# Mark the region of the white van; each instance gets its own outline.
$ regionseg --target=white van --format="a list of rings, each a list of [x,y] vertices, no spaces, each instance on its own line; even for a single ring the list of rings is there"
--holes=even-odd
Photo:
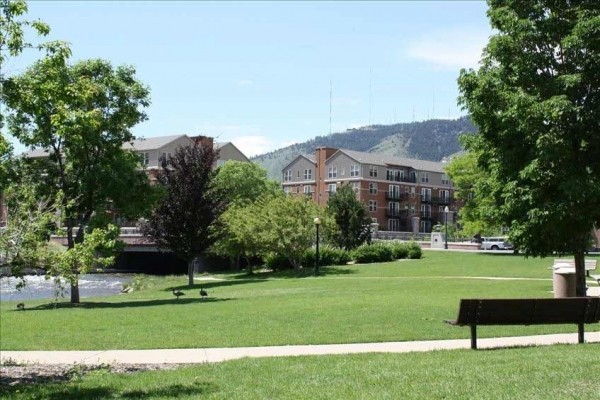
[[[480,250],[513,250],[513,245],[507,241],[505,237],[482,237],[482,240]]]

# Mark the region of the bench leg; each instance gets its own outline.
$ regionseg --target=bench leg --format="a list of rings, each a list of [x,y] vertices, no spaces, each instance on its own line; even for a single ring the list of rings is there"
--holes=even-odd
[[[578,343],[584,343],[584,325],[583,323],[579,323],[578,326]]]
[[[470,325],[471,331],[471,349],[477,349],[477,338],[476,325]]]

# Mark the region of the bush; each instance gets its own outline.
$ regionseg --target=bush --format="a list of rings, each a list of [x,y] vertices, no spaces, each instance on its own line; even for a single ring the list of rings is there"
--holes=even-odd
[[[390,242],[389,246],[391,247],[394,260],[395,259],[404,259],[408,258],[409,251],[409,247],[408,243],[396,241],[392,241],[394,242]]]
[[[293,269],[293,267],[291,263],[287,257],[274,253],[268,253],[264,258],[265,266],[270,269],[274,271],[286,270]]]
[[[364,244],[353,250],[352,255],[354,259],[357,263],[368,263],[381,262],[394,261],[393,252],[391,246],[381,243],[375,243],[370,245]]]
[[[420,259],[422,256],[422,250],[420,246],[415,242],[409,242],[408,244],[407,242],[408,248],[408,258],[411,259]]]
[[[323,246],[319,248],[320,266],[341,265],[346,265],[352,258],[349,252],[343,249],[329,246]],[[315,266],[316,258],[316,248],[310,248],[305,253],[302,259],[302,265],[306,268]]]

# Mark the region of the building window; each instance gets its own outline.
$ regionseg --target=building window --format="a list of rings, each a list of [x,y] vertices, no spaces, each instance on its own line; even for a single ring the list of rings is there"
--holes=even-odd
[[[369,169],[369,176],[372,177],[377,178],[378,176],[378,167],[376,166],[370,166]]]
[[[170,152],[166,153],[168,152],[162,152],[161,155],[161,159],[163,159],[167,161],[171,158],[171,154]]]
[[[421,191],[421,201],[431,201],[431,189],[429,188],[422,188]]]
[[[336,178],[337,176],[337,167],[335,166],[328,168],[328,178]]]
[[[389,220],[388,221],[388,230],[391,231],[400,231],[400,221],[397,219],[391,219]]]
[[[415,187],[411,187],[410,190],[410,196],[411,198],[415,198],[416,190],[415,192]]]
[[[413,183],[416,183],[416,172],[414,171],[410,171],[409,174],[409,181]]]
[[[429,181],[429,173],[427,172],[422,172],[421,177],[421,182],[424,183],[428,183]]]
[[[444,174],[443,173],[441,180],[442,184],[447,185],[449,184],[449,179],[448,175]]]
[[[357,192],[358,192],[360,188],[360,182],[352,182],[352,187],[356,193]]]
[[[441,190],[439,191],[440,201],[441,201],[445,203],[449,202],[449,191],[447,190]]]
[[[410,215],[414,215],[416,214],[415,205],[413,204],[411,204],[409,209],[409,213]]]
[[[421,217],[424,218],[430,218],[431,216],[431,205],[427,204],[422,204],[421,207]]]
[[[351,165],[350,174],[351,177],[356,177],[360,176],[360,170],[359,165]]]
[[[297,177],[300,178],[300,170],[298,170],[297,173]]]
[[[143,166],[145,166],[149,165],[149,152],[143,152],[141,153],[140,154],[140,161]]]
[[[312,169],[305,169],[304,172],[304,179],[307,180],[312,180]]]
[[[372,212],[376,212],[377,210],[377,201],[371,200],[369,200],[369,211]]]
[[[428,233],[431,232],[431,221],[421,221],[420,224],[420,232],[424,233]]]
[[[328,189],[326,190],[330,193],[335,193],[336,191],[336,184],[328,184]]]
[[[378,222],[377,218],[371,218],[371,223],[373,224],[377,224]]]
[[[283,188],[284,192],[284,193],[289,194],[292,192],[292,188],[287,186]]]
[[[290,170],[286,170],[284,174],[284,182],[287,182],[292,180],[292,171]]]
[[[304,190],[304,194],[309,195],[311,194],[311,186],[309,185],[304,185],[303,190]]]
[[[389,198],[395,200],[399,200],[400,198],[400,187],[397,185],[389,185],[389,189],[388,196]]]
[[[342,167],[340,169],[340,175],[343,176],[345,175],[345,169],[346,168]]]
[[[377,187],[377,183],[369,183],[369,193],[376,196],[378,188]]]

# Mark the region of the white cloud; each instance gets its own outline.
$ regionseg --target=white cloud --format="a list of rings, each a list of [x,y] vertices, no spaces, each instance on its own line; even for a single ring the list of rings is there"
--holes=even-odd
[[[475,30],[451,30],[447,31],[432,32],[413,41],[408,47],[407,52],[409,57],[426,62],[436,69],[445,69],[476,68],[481,57],[482,51],[488,41],[491,31]]]
[[[245,79],[241,79],[243,80],[238,81],[237,85],[240,86],[250,86],[254,84],[255,83],[251,80]]]
[[[248,157],[263,154],[272,150],[274,150],[273,143],[270,139],[265,136],[259,135],[251,135],[249,136],[244,136],[236,137],[230,140],[238,149]]]

